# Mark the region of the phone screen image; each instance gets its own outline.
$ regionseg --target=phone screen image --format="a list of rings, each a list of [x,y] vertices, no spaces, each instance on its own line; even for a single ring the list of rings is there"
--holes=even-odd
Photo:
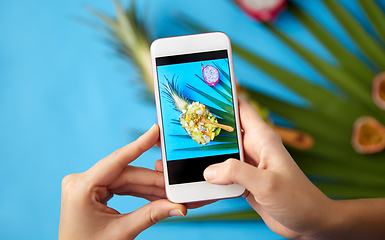
[[[164,139],[164,145],[167,162],[167,168],[169,184],[180,184],[204,181],[203,171],[210,165],[222,162],[230,158],[240,159],[239,145],[237,135],[233,98],[227,50],[160,57],[155,58],[156,63]]]

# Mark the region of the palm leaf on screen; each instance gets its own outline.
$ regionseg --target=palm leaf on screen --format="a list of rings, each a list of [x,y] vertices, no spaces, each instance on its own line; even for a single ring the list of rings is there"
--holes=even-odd
[[[231,105],[204,92],[209,91],[212,87],[206,84],[205,84],[198,89],[188,84],[187,87],[201,96],[198,101],[195,101],[186,97],[181,89],[178,85],[178,78],[174,75],[170,81],[165,75],[165,83],[160,84],[162,85],[161,94],[163,94],[174,109],[180,112],[179,120],[175,119],[171,119],[172,123],[185,129],[187,133],[183,135],[170,135],[175,138],[186,139],[191,139],[202,145],[206,145],[212,141],[218,143],[214,145],[210,144],[206,146],[189,147],[174,149],[174,151],[186,151],[197,150],[201,151],[206,150],[224,150],[237,149],[237,144],[226,144],[230,142],[235,143],[237,142],[236,136],[234,131],[224,131],[214,125],[218,123],[235,128],[234,116],[234,112]],[[201,116],[210,121],[210,124],[203,124],[198,126],[200,120],[194,121],[192,115],[199,112],[200,111]],[[224,94],[219,88],[214,88],[220,97]],[[210,102],[215,104],[210,106]],[[227,138],[223,136],[227,134]]]

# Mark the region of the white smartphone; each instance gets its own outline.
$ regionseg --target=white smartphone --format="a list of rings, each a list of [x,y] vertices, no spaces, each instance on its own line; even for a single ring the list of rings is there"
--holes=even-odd
[[[158,39],[151,44],[151,54],[158,122],[160,129],[161,152],[163,162],[166,194],[169,200],[176,203],[193,202],[236,197],[242,195],[245,189],[238,185],[214,185],[205,181],[203,173],[208,166],[233,158],[243,161],[243,150],[239,119],[238,106],[230,40],[227,35],[221,32],[211,32],[213,33],[198,34]]]

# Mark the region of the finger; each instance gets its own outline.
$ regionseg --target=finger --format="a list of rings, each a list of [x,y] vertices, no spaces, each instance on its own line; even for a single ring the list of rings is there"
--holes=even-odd
[[[165,199],[152,202],[133,212],[125,215],[120,219],[117,223],[121,231],[126,231],[127,235],[127,238],[132,238],[136,237],[139,233],[158,222],[166,218],[173,216],[186,216],[187,210],[184,205],[172,203]],[[126,226],[130,226],[129,228]]]
[[[154,124],[149,130],[135,141],[127,145],[122,148],[117,150],[113,153],[98,162],[86,172],[89,180],[92,184],[97,185],[103,185],[105,186],[111,183],[121,172],[127,165],[138,157],[144,152],[151,148],[157,142],[159,138],[159,129],[158,125]]]
[[[155,164],[155,169],[158,173],[159,172],[163,173],[164,169],[163,171],[163,163],[161,159],[160,159],[156,161]]]
[[[129,184],[136,184],[149,186],[153,186],[164,187],[164,179],[163,174],[157,171],[141,167],[131,166],[132,165],[127,165],[123,170],[119,176],[108,185],[108,189],[112,189]]]
[[[259,115],[247,102],[241,100],[239,101],[240,109],[240,119],[242,127],[244,131],[244,145],[245,153],[250,156],[253,161],[258,165],[262,154],[262,150],[274,149],[271,146],[277,147],[279,144],[279,148],[283,148],[282,142],[279,136],[271,127],[267,125]]]
[[[245,162],[253,166],[258,167],[259,159],[258,157],[258,161],[257,161],[252,158],[247,154],[245,154],[244,157],[244,162]]]
[[[240,116],[240,117],[242,128],[245,132],[248,131],[252,131],[255,129],[257,130],[262,128],[269,127],[263,120],[255,109],[250,106],[247,102],[241,99],[237,99],[239,100]]]
[[[114,195],[112,192],[108,191],[107,191],[106,196],[105,194],[104,198],[101,199],[100,202],[105,205],[107,205],[107,203]]]
[[[204,176],[207,181],[214,184],[224,185],[235,184],[233,183],[240,185],[244,187],[248,190],[255,195],[255,193],[261,186],[264,181],[264,179],[269,172],[255,167],[249,164],[240,161],[235,159],[229,159],[222,163],[217,164],[209,166],[204,172]]]
[[[189,203],[183,204],[185,205],[187,209],[194,209],[202,207],[213,203],[217,201],[218,200],[215,200],[211,201],[207,201],[201,202]]]
[[[161,144],[159,139],[155,144],[156,147],[160,148]]]
[[[152,202],[153,201],[159,200],[161,199],[165,199],[164,197],[160,197],[152,195],[138,193],[136,192],[131,192],[127,191],[129,192],[124,192],[116,194],[116,195],[123,196],[131,196],[139,198],[142,198]]]
[[[117,194],[122,195],[122,193],[130,192],[134,192],[143,194],[152,195],[162,198],[166,198],[166,195],[164,187],[148,186],[133,184],[127,184],[125,185],[124,185],[115,189],[110,189],[109,191],[114,194]]]

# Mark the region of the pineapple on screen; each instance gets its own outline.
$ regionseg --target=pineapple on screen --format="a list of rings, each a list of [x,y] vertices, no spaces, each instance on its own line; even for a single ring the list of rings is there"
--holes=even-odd
[[[221,132],[221,128],[209,123],[204,123],[199,121],[199,119],[204,118],[213,123],[218,123],[217,118],[208,110],[204,104],[198,102],[194,102],[190,100],[179,91],[176,79],[173,78],[171,82],[164,75],[166,84],[163,84],[164,89],[163,89],[162,93],[166,95],[176,110],[180,112],[179,120],[181,125],[186,131],[189,136],[196,142],[201,145],[204,145],[215,139],[214,138]]]

